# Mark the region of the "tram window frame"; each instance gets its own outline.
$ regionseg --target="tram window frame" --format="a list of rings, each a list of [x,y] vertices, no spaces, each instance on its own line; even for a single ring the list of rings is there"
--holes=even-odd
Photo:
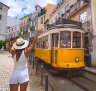
[[[85,44],[85,41],[84,37],[85,37],[83,32],[82,34],[81,32],[82,36],[81,35],[82,39],[81,43],[82,41],[82,43],[81,47],[82,46],[83,49]]]
[[[38,48],[40,48],[40,39],[38,39]]]
[[[52,43],[53,47],[59,48],[58,47],[59,41],[59,33],[54,33],[53,35],[52,33],[52,38],[53,42]]]
[[[38,47],[38,40],[37,38],[36,47],[37,49]]]
[[[81,32],[77,32],[77,31],[75,31],[73,32],[72,48],[81,48],[81,45],[82,43],[81,43],[82,41],[81,41]],[[80,34],[80,36],[78,37],[77,33],[79,33]],[[75,44],[73,45],[73,44]],[[74,36],[75,36],[75,37]],[[74,43],[73,43],[74,42]]]
[[[49,48],[48,41],[48,35],[43,37],[43,41],[42,48],[47,49]]]
[[[71,31],[61,31],[60,34],[60,48],[71,48]],[[68,37],[66,33],[70,33],[68,35]],[[64,35],[64,33],[65,33],[65,34]],[[63,37],[62,38],[62,36],[63,36]],[[64,43],[64,41],[65,41],[65,42]],[[69,44],[69,42],[70,42],[70,43]]]
[[[42,38],[40,38],[39,42],[40,40],[40,48],[42,48],[42,43],[43,45],[42,40]]]

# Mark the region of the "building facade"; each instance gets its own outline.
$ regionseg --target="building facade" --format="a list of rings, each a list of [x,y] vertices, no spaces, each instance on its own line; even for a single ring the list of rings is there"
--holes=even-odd
[[[21,32],[20,36],[27,40],[29,40],[29,29],[28,31],[29,27],[29,15],[26,16],[19,21],[20,32]]]
[[[35,33],[36,28],[37,30],[38,24],[38,15],[39,11],[36,5],[36,11],[30,14],[29,17],[29,30],[30,36],[29,34],[30,41],[32,41],[34,37]]]
[[[6,5],[0,2],[0,40],[5,40],[6,38],[6,29],[7,19],[7,15],[9,7]]]
[[[19,25],[16,25],[12,27],[7,27],[6,36],[7,41],[11,41],[14,40],[19,37],[20,32],[19,29]]]
[[[46,4],[48,5],[43,8],[41,8],[41,10],[38,14],[38,29],[41,29],[42,31],[46,30],[45,22],[48,21],[50,15],[56,6],[52,4]]]
[[[96,0],[62,0],[62,2],[58,3],[57,7],[54,9],[50,16],[49,20],[49,24],[55,24],[57,20],[64,18],[67,19],[78,21],[82,22],[82,26],[85,32],[84,39],[84,45],[85,51],[85,55],[88,54],[86,55],[91,55],[91,63],[92,65],[96,65],[96,55],[95,57],[96,51],[96,42],[95,44],[96,39],[94,35],[95,35],[96,31]]]

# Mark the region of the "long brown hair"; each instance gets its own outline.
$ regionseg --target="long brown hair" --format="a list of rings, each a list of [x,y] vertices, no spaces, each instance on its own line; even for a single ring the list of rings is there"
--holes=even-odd
[[[21,54],[24,49],[17,49],[19,50],[15,50],[16,58],[17,62],[19,58],[20,58]]]

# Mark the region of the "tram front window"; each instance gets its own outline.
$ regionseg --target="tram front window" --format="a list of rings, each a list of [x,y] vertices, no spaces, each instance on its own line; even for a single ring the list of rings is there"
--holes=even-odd
[[[63,31],[61,32],[60,33],[60,47],[63,48],[71,48],[71,32],[69,31]]]
[[[79,32],[73,32],[73,48],[81,48],[81,33]]]

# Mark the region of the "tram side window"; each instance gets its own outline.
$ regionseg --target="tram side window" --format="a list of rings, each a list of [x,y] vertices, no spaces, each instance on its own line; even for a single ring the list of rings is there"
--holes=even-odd
[[[38,41],[39,43],[38,39],[36,43],[36,48],[38,48]]]
[[[43,37],[43,47],[44,49],[48,49],[48,36],[44,36],[46,37]]]
[[[42,41],[42,38],[40,38],[40,48],[42,48],[42,43],[43,45]]]
[[[60,33],[60,47],[63,48],[71,48],[71,32],[69,31],[63,31],[61,32]]]
[[[58,41],[59,37],[58,33],[52,35],[53,39],[52,37],[53,41],[52,43],[53,47],[58,47]]]
[[[37,41],[37,48],[39,48],[39,38]]]
[[[82,34],[82,47],[84,48],[85,43],[84,34]]]
[[[79,32],[73,32],[73,48],[81,48],[81,33]]]

